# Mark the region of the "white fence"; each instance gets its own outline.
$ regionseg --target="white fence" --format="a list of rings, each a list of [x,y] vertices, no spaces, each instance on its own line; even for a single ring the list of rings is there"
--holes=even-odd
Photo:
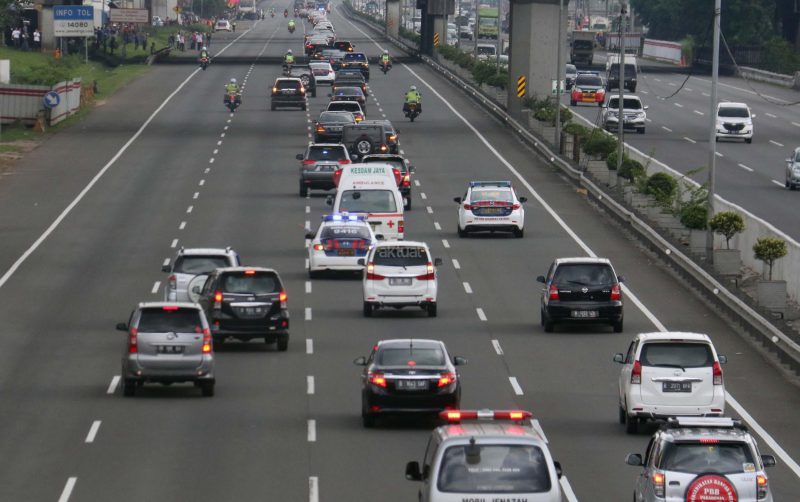
[[[52,109],[50,113],[50,125],[54,125],[72,115],[76,113],[80,107],[81,87],[81,78],[61,82],[53,86],[51,90],[58,92],[60,99],[59,105]]]
[[[682,64],[682,48],[680,43],[660,40],[645,39],[643,46],[642,56],[661,61],[677,64]]]
[[[800,72],[796,72],[792,75],[782,74],[770,72],[754,68],[746,67],[737,67],[736,71],[737,75],[747,80],[751,80],[769,83],[787,88],[800,89]]]
[[[20,122],[26,125],[32,125],[36,123],[40,113],[44,108],[43,97],[52,90],[58,92],[60,99],[59,105],[52,109],[50,116],[50,125],[55,124],[76,113],[80,107],[81,93],[81,78],[62,82],[53,86],[8,84],[0,85],[0,121],[4,124]]]

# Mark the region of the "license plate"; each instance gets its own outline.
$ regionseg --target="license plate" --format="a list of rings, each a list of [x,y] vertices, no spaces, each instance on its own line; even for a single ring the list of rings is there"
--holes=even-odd
[[[590,310],[574,310],[570,313],[572,318],[597,318],[599,313],[598,311]]]
[[[495,215],[504,213],[506,211],[502,208],[498,207],[494,208],[483,208],[480,212],[486,215]]]
[[[692,392],[692,382],[662,382],[662,392]]]
[[[286,95],[291,95],[295,93],[295,91],[293,90],[283,90],[282,93]]]
[[[236,309],[240,314],[253,315],[262,314],[267,310],[263,307],[240,307]]]
[[[184,351],[184,346],[176,346],[158,345],[157,348],[157,353],[162,354],[182,354]]]
[[[400,390],[427,390],[428,386],[428,380],[396,380],[396,388]]]
[[[394,286],[407,286],[412,284],[412,278],[389,278],[389,285]]]
[[[341,256],[354,256],[354,250],[352,249],[339,249],[338,251],[338,255]]]

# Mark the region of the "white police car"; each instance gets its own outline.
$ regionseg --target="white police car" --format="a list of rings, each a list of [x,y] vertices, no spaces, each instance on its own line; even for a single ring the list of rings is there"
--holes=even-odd
[[[325,271],[359,271],[363,269],[363,265],[357,264],[358,260],[365,257],[369,249],[377,239],[371,227],[367,221],[367,217],[362,215],[330,214],[322,217],[322,223],[315,233],[311,232],[305,235],[309,239],[308,250],[308,266],[309,276],[313,278]]]
[[[517,197],[510,181],[471,181],[464,197],[455,197],[454,201],[459,204],[458,215],[458,237],[466,237],[469,232],[486,231],[493,232],[498,231],[513,232],[514,236],[520,238],[524,236],[524,209],[521,205],[528,200],[524,197]]]

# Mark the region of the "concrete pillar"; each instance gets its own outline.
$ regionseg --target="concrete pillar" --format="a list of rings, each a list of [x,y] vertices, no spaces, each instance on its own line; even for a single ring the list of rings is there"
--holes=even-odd
[[[399,38],[399,29],[401,21],[400,10],[400,0],[386,0],[385,14],[386,32],[387,36]]]
[[[444,15],[445,16],[432,16],[433,22],[433,31],[434,43],[436,40],[436,36],[438,35],[439,44],[438,47],[444,46],[446,44],[448,16]],[[435,50],[437,47],[434,47]]]
[[[439,42],[440,46],[446,44],[447,24],[447,16],[455,13],[455,0],[417,0],[417,8],[422,9],[422,21],[420,51],[425,54],[432,54],[434,47],[434,33],[439,32]]]
[[[563,0],[563,17],[559,20],[559,0],[511,0],[511,21],[509,58],[510,84],[507,107],[509,114],[520,119],[523,99],[517,96],[516,87],[518,77],[525,76],[527,80],[525,97],[536,96],[543,98],[551,95],[551,87],[558,66],[559,80],[564,78],[565,63],[569,53],[566,47],[567,31],[567,8],[569,0]],[[560,21],[562,28],[562,62],[556,66],[558,31]]]

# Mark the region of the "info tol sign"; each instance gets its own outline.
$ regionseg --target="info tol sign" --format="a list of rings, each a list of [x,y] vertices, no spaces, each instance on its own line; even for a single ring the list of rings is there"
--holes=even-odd
[[[94,17],[93,6],[77,5],[79,6],[67,5],[53,6],[54,24],[54,36],[59,37],[90,37],[94,35]]]

